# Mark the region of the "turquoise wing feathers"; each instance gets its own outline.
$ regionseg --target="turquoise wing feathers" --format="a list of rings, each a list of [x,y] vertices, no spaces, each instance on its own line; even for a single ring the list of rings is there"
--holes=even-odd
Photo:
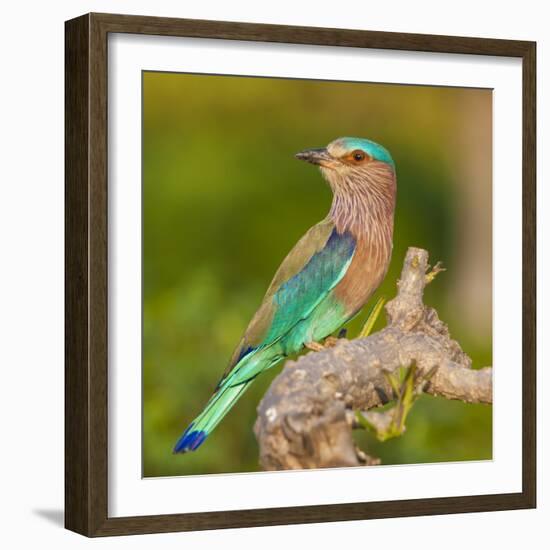
[[[271,346],[283,338],[301,321],[307,318],[344,276],[352,260],[356,246],[356,241],[350,233],[338,234],[332,222],[323,221],[309,230],[286,257],[274,278],[259,309],[249,325],[218,386],[231,374],[235,374],[243,358]],[[236,380],[243,381],[244,371]],[[249,372],[246,376],[252,376],[255,372]]]
[[[230,409],[256,376],[277,363],[287,354],[298,350],[305,342],[298,337],[291,338],[297,326],[306,320],[344,276],[353,258],[357,242],[350,233],[338,233],[332,222],[325,220],[309,230],[286,257],[276,274],[259,308],[248,327],[213,395],[200,415],[191,423],[174,448],[174,452],[184,452],[197,449]],[[290,338],[293,342],[290,350],[283,342]]]

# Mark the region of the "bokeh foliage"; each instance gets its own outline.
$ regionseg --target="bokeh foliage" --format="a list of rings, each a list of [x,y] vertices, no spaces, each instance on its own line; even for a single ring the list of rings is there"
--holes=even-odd
[[[334,138],[345,135],[367,137],[385,145],[393,155],[398,171],[398,192],[393,259],[387,278],[371,302],[381,295],[392,298],[406,248],[412,245],[427,248],[433,261],[442,260],[449,271],[439,276],[426,292],[426,302],[436,307],[477,367],[491,364],[491,327],[481,330],[462,321],[449,300],[455,286],[449,275],[460,261],[461,221],[458,207],[462,192],[455,173],[459,154],[454,136],[472,117],[466,117],[464,95],[477,94],[490,106],[490,91],[446,88],[144,72],[143,85],[143,475],[156,476],[252,471],[258,470],[258,448],[252,431],[258,403],[281,366],[260,376],[198,452],[175,456],[170,451],[181,432],[203,407],[280,262],[306,229],[326,216],[332,195],[316,169],[293,158],[294,153],[304,148],[325,145]],[[361,433],[357,439],[386,464],[491,458],[492,448],[491,407],[469,405],[423,396],[412,410],[404,437],[381,444]],[[357,335],[367,311],[348,325],[349,336]],[[491,210],[490,203],[479,206]]]

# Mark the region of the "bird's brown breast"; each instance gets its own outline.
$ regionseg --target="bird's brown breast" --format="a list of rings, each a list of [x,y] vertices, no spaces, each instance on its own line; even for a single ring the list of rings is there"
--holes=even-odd
[[[388,269],[391,257],[391,242],[375,242],[365,239],[359,241],[352,261],[345,275],[334,290],[335,297],[345,305],[351,316],[361,309],[376,290],[384,278]]]

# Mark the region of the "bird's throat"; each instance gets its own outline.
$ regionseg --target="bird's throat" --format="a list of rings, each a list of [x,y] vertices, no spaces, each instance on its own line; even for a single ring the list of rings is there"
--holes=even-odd
[[[342,175],[334,174],[328,179],[334,194],[329,216],[339,233],[348,231],[361,240],[367,240],[382,245],[391,247],[396,197],[396,184],[394,171],[388,167],[382,166],[366,171]]]

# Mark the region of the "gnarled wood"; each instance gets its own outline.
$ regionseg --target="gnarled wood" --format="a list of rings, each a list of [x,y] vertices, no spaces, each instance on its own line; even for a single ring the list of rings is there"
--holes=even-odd
[[[421,376],[432,374],[424,388],[427,393],[470,403],[492,403],[492,368],[472,370],[470,359],[450,336],[447,326],[439,319],[436,311],[423,303],[424,288],[433,277],[428,273],[428,252],[417,248],[408,248],[396,297],[386,305],[388,324],[384,329],[368,337],[354,340],[339,340],[335,347],[318,352],[311,352],[295,361],[288,361],[282,373],[275,379],[259,405],[255,431],[260,447],[260,464],[266,470],[312,468],[368,465],[374,461],[357,449],[352,438],[354,411],[368,411],[395,398],[386,374],[415,363]]]

